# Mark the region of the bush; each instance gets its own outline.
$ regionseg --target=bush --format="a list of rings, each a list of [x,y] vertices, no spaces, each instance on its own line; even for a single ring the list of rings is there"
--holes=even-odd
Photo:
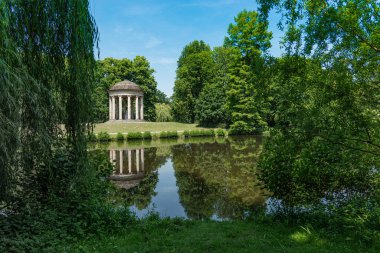
[[[219,129],[216,130],[216,136],[225,136],[226,135],[226,131],[224,131],[224,130],[219,128]]]
[[[119,141],[124,141],[125,138],[123,134],[119,132],[118,134],[117,132],[116,140]]]
[[[106,142],[111,140],[111,138],[108,132],[99,132],[97,136],[98,141],[102,142]]]
[[[202,136],[215,136],[215,133],[213,129],[209,129],[205,130],[201,130]]]
[[[231,135],[242,135],[255,134],[253,133],[257,130],[253,127],[250,127],[246,122],[242,121],[238,121],[234,123],[230,126],[230,128],[228,134]]]
[[[163,131],[161,132],[159,137],[162,138],[178,138],[178,136],[179,136],[177,131]]]
[[[143,134],[140,132],[130,132],[129,134],[128,132],[127,138],[128,140],[137,139],[143,139]]]
[[[165,131],[163,131],[159,133],[159,138],[167,138],[167,132]]]
[[[208,129],[206,130],[191,130],[189,134],[192,137],[209,136],[214,136],[215,134],[214,130],[212,129]]]
[[[183,136],[186,138],[190,137],[190,131],[189,130],[185,130],[183,133]]]
[[[152,135],[151,132],[147,131],[146,130],[143,134],[143,139],[152,139]]]
[[[87,135],[87,140],[90,142],[96,142],[97,140],[96,134],[95,134],[92,132]]]

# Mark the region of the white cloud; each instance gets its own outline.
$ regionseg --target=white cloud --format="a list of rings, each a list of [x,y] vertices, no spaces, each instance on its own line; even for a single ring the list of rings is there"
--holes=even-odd
[[[145,45],[146,49],[147,47],[148,49],[153,48],[162,43],[162,41],[161,41],[155,37],[151,37],[146,41]]]

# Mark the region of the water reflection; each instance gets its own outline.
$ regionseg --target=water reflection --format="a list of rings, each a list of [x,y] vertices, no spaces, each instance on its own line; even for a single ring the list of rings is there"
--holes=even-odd
[[[261,148],[261,140],[258,136],[241,138],[217,139],[199,139],[194,144],[187,140],[183,143],[172,142],[168,145],[160,145],[148,148],[140,147],[132,148],[127,145],[109,148],[110,161],[114,164],[114,172],[110,178],[122,188],[120,192],[121,197],[128,202],[132,209],[140,216],[145,215],[152,208],[163,216],[178,217],[184,217],[194,219],[237,219],[242,218],[265,207],[266,193],[262,189],[261,184],[257,178],[256,164]]]

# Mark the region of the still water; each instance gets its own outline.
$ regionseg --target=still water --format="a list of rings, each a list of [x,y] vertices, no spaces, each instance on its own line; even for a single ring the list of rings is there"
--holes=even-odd
[[[147,215],[151,211],[158,212],[160,216],[179,217],[194,219],[213,219],[217,220],[232,219],[241,219],[265,208],[266,193],[257,177],[256,163],[261,149],[261,137],[230,137],[226,138],[205,138],[186,140],[175,140],[129,143],[112,143],[106,148],[114,168],[113,174],[110,178],[119,188],[123,199],[127,201],[131,209],[140,217]]]

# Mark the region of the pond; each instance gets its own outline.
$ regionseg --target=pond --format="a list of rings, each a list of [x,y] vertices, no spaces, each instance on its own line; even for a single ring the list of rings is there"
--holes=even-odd
[[[262,137],[248,137],[210,138],[197,138],[173,140],[161,140],[145,142],[138,142],[112,143],[108,146],[103,148],[107,153],[114,166],[114,171],[110,178],[119,188],[123,199],[130,205],[130,209],[135,212],[137,216],[142,217],[153,211],[158,213],[163,217],[180,217],[192,219],[210,219],[219,220],[242,219],[256,212],[264,210],[266,205],[266,193],[257,177],[256,163],[262,148]]]

